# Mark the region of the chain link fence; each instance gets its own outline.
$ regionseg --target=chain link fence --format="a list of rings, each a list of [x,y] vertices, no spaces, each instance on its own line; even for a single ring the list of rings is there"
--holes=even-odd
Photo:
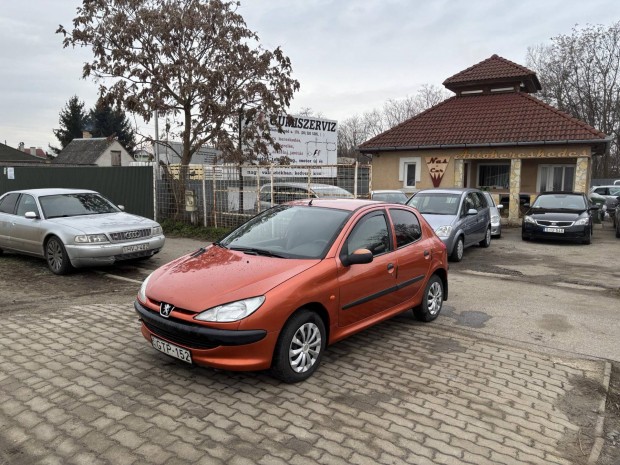
[[[293,166],[273,165],[258,166],[254,165],[163,165],[154,169],[155,187],[156,219],[160,221],[169,220],[208,227],[235,228],[266,208],[293,200],[311,198],[369,198],[372,184],[372,169],[370,165],[357,163],[346,165],[297,165]]]

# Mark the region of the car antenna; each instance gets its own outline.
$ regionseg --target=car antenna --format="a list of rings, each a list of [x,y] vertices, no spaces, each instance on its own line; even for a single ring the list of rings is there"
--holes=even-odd
[[[308,206],[312,206],[313,199],[310,199]]]

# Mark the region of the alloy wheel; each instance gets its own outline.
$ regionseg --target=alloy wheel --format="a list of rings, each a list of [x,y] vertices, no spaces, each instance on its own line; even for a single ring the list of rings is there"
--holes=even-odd
[[[47,260],[49,265],[53,270],[57,272],[62,268],[63,262],[63,252],[60,244],[56,240],[52,239],[48,241],[47,248]]]
[[[427,308],[429,313],[434,316],[439,312],[442,306],[443,298],[442,285],[436,281],[431,284],[427,296]]]

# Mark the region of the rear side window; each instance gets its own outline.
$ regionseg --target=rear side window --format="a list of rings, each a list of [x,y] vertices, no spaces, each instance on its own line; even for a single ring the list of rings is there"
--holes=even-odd
[[[0,213],[14,214],[15,208],[16,203],[19,197],[19,193],[11,193],[4,197],[0,202]]]
[[[415,214],[407,210],[395,209],[390,209],[389,211],[393,222],[396,234],[396,242],[397,248],[400,248],[418,240],[422,235],[419,221]]]

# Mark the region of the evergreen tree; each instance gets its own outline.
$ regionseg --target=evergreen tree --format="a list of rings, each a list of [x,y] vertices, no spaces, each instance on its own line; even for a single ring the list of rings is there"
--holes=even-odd
[[[113,137],[117,139],[129,153],[133,153],[136,145],[135,138],[135,134],[124,112],[119,108],[114,108],[104,100],[100,99],[91,111],[89,120],[92,134],[93,137]]]
[[[84,130],[88,124],[88,117],[84,109],[84,102],[79,100],[77,96],[73,96],[67,103],[64,109],[60,111],[59,120],[60,129],[54,129],[53,132],[60,143],[60,148],[50,146],[50,148],[56,155],[75,138],[81,138]]]

